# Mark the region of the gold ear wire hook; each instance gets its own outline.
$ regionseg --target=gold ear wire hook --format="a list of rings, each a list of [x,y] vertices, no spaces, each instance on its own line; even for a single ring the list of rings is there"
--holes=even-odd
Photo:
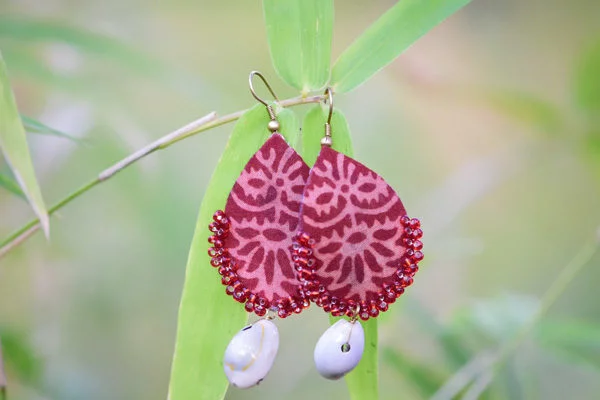
[[[266,101],[259,97],[255,91],[253,84],[253,79],[255,75],[259,77],[263,82],[275,100],[275,101],[279,101],[273,90],[269,84],[266,79],[260,72],[256,71],[252,71],[249,75],[249,85],[252,96],[266,107],[272,122],[273,121],[276,121],[276,117],[274,111],[270,105]],[[271,126],[269,129],[271,130]]]
[[[322,145],[331,146],[332,144],[331,129],[331,125],[330,125],[332,117],[333,111],[333,93],[330,87],[327,87],[324,93],[325,98],[324,99],[325,104],[329,104],[329,109],[328,116],[327,120],[325,124],[325,136],[322,138],[321,143]]]

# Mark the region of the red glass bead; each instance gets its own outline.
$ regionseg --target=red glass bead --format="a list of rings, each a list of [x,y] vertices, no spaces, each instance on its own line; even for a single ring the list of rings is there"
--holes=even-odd
[[[220,228],[218,223],[216,222],[211,222],[208,227],[211,232],[216,233]]]
[[[223,266],[223,265],[218,268],[218,273],[223,276],[231,272],[230,268],[227,266]]]
[[[413,278],[409,276],[405,275],[402,282],[405,287],[406,287],[410,286],[413,282]]]
[[[406,215],[405,215],[401,217],[400,221],[402,225],[406,225],[410,222],[410,218]]]
[[[396,294],[396,298],[397,298],[404,293],[405,290],[403,285],[401,284],[397,284],[394,290],[394,291]]]
[[[422,249],[423,247],[423,243],[419,240],[415,240],[412,244],[412,248],[417,251]]]
[[[259,316],[263,316],[265,315],[267,311],[266,308],[263,307],[259,305],[255,305],[254,310],[255,314],[256,314]]]
[[[208,254],[211,258],[217,256],[221,255],[223,253],[223,249],[221,248],[219,249],[212,247],[208,249]]]
[[[298,238],[297,239],[299,243],[306,246],[309,243],[310,237],[309,235],[303,232],[302,232],[298,234]]]
[[[213,219],[215,222],[219,222],[222,221],[223,218],[225,218],[225,213],[221,210],[217,210],[213,215]]]
[[[408,257],[412,257],[414,254],[415,253],[413,249],[407,249],[405,253],[405,256]]]
[[[415,264],[411,264],[410,266],[405,268],[404,271],[404,273],[412,276],[413,275],[418,271],[418,266]]]
[[[221,265],[222,264],[222,260],[221,257],[215,257],[211,259],[210,263],[213,267],[217,267]]]
[[[241,288],[236,288],[234,291],[233,296],[235,300],[241,303],[244,303],[246,300],[246,295],[245,291]]]
[[[246,311],[251,312],[252,312],[254,308],[254,304],[252,302],[248,301],[245,303],[245,307]]]
[[[423,253],[420,251],[418,251],[414,253],[413,259],[417,261],[421,261],[424,257]]]
[[[420,221],[416,218],[412,218],[409,222],[409,227],[413,229],[420,228]]]
[[[386,301],[382,301],[377,304],[377,308],[381,311],[384,312],[388,310],[388,303]]]
[[[286,311],[288,310],[283,309],[279,309],[278,312],[278,316],[281,318],[285,318],[290,314]]]
[[[308,260],[305,257],[299,256],[298,255],[296,261],[295,259],[295,264],[300,266],[306,266]]]
[[[423,235],[423,233],[421,229],[418,228],[414,230],[410,233],[410,236],[414,239],[418,239],[422,237]]]
[[[414,244],[413,239],[409,238],[404,238],[403,241],[406,247],[412,247]]]

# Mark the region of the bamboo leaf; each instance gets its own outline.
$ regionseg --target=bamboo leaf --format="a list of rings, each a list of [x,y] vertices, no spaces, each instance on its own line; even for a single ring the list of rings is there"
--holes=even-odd
[[[46,135],[50,135],[55,136],[69,140],[76,143],[81,143],[81,140],[63,132],[57,130],[46,125],[41,122],[29,117],[21,115],[21,120],[26,131],[32,133],[36,133]]]
[[[36,386],[39,382],[42,376],[42,363],[35,353],[28,342],[24,338],[25,336],[21,333],[14,332],[3,329],[0,333],[1,342],[4,359],[4,365],[6,369],[15,374],[18,379],[31,385]]]
[[[302,138],[303,158],[307,165],[312,166],[315,162],[321,148],[320,143],[321,138],[323,138],[325,130],[325,124],[328,112],[328,108],[323,105],[316,105],[308,111],[303,121],[302,128]],[[334,109],[331,122],[332,148],[351,157],[353,154],[352,145],[349,133],[349,127],[343,114],[336,109]]]
[[[417,361],[411,358],[397,350],[390,347],[382,348],[382,358],[384,363],[394,368],[398,375],[403,377],[404,380],[418,390],[421,398],[430,398],[445,381],[446,377],[434,367],[421,364]]]
[[[366,321],[361,322],[363,326],[365,334],[365,346],[363,355],[361,360],[357,367],[345,377],[349,392],[352,400],[375,399],[379,399],[378,392],[378,321],[374,317]]]
[[[177,333],[169,391],[169,400],[215,400],[223,398],[229,385],[223,371],[222,358],[227,344],[234,335],[246,322],[248,316],[243,306],[227,297],[215,268],[211,266],[207,253],[209,232],[207,228],[215,211],[224,207],[229,193],[248,160],[262,146],[269,134],[267,127],[269,117],[264,106],[259,104],[244,114],[236,124],[206,191],[200,210],[195,232],[190,251],[179,312]],[[299,131],[297,121],[291,111],[283,109],[278,114],[278,119],[281,125],[281,132],[291,144],[296,141]]]
[[[581,109],[589,113],[589,115],[598,117],[600,110],[600,77],[598,73],[600,70],[600,40],[598,40],[588,49],[587,49],[581,57],[576,67],[574,87],[575,96],[577,104]]]
[[[333,0],[264,0],[263,5],[270,52],[274,67],[280,77],[290,85],[300,90],[304,93],[323,88],[329,79],[330,69],[330,59],[334,13]]]
[[[470,0],[400,0],[372,25],[348,48],[344,51],[334,65],[332,73],[331,84],[336,92],[347,92],[357,87],[378,71],[391,62],[418,39],[445,19],[470,2]]]
[[[24,199],[26,199],[18,183],[11,177],[7,175],[0,173],[0,187],[2,187],[12,193]]]
[[[46,208],[35,174],[29,151],[24,128],[21,122],[17,109],[14,97],[9,82],[6,66],[0,53],[0,148],[16,179],[34,211],[40,220],[40,224],[47,237],[49,234],[49,220]]]
[[[378,399],[378,330],[377,319],[372,319],[362,323],[365,333],[365,349],[359,365],[345,377],[351,399],[355,400],[366,399]],[[302,157],[309,166],[313,165],[321,149],[320,141],[324,134],[324,126],[328,112],[327,106],[317,105],[310,110],[305,116],[302,127]],[[331,122],[332,148],[351,157],[353,152],[349,128],[344,116],[339,110],[334,110]],[[339,319],[331,317],[329,322],[333,323]]]
[[[536,336],[537,341],[545,348],[567,359],[577,363],[584,363],[594,367],[600,370],[600,325],[581,321],[549,321],[541,323],[537,329]]]

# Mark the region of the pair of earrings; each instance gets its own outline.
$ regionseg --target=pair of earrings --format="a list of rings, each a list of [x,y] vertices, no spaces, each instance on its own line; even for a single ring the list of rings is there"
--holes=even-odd
[[[211,264],[217,268],[227,294],[244,305],[246,311],[263,318],[239,331],[226,348],[224,359],[224,371],[231,384],[240,388],[248,388],[262,381],[272,366],[279,344],[278,329],[272,321],[276,316],[283,318],[299,313],[314,303],[332,316],[346,316],[327,329],[315,346],[314,359],[319,374],[329,379],[339,379],[354,368],[359,362],[364,348],[364,332],[359,320],[374,318],[387,310],[412,282],[423,256],[420,221],[409,218],[398,195],[379,175],[353,159],[332,149],[331,120],[333,105],[332,90],[326,89],[325,94],[329,109],[321,151],[313,167],[309,167],[279,133],[279,125],[272,107],[256,95],[252,82],[254,76],[258,76],[277,100],[269,84],[259,72],[250,73],[249,82],[252,95],[266,107],[270,120],[267,126],[272,135],[248,162],[232,189],[224,209],[215,212],[209,228],[213,234],[209,237]]]

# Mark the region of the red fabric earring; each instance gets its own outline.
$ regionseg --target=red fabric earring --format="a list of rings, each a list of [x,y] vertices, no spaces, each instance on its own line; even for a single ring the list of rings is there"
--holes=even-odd
[[[273,134],[249,161],[233,187],[223,211],[217,211],[209,228],[214,234],[208,239],[212,246],[208,252],[213,266],[217,267],[227,293],[240,303],[245,303],[245,310],[264,316],[268,310],[276,311],[279,317],[285,318],[292,313],[299,313],[310,304],[300,294],[300,286],[294,273],[290,252],[293,238],[298,228],[300,203],[310,168],[278,132],[279,125],[271,106],[257,96],[252,87],[252,77],[257,74],[276,98],[268,83],[260,73],[254,71],[250,76],[251,91],[255,98],[266,106],[271,120],[267,126]]]
[[[320,154],[310,172],[304,193],[300,212],[299,233],[294,239],[293,256],[298,278],[302,283],[303,295],[334,316],[345,315],[366,320],[383,312],[411,285],[419,263],[423,258],[421,237],[422,233],[419,220],[409,218],[399,196],[379,175],[353,159],[331,148],[330,122],[332,107],[332,95],[328,88],[330,112]]]

